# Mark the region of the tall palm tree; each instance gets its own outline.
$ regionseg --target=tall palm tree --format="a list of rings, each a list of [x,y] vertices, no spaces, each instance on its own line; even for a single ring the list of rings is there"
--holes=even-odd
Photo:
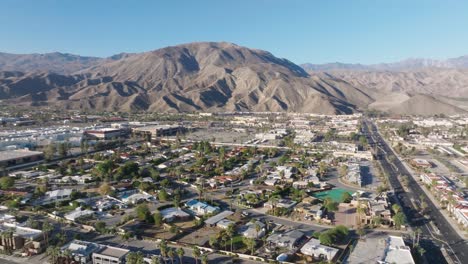
[[[5,230],[0,233],[1,240],[2,238],[2,243],[1,243],[4,247],[6,252],[10,253],[12,250],[12,245],[10,237],[10,233],[9,230]]]
[[[279,200],[277,196],[273,196],[269,199],[272,206],[273,215],[275,215],[276,208],[276,204],[277,205]]]
[[[201,264],[208,264],[208,255],[207,254],[203,254],[202,256],[201,254]]]
[[[49,260],[51,264],[56,264],[58,262],[58,258],[60,255],[60,248],[55,246],[50,246],[52,247],[48,247],[46,251],[46,255],[49,256]]]
[[[166,263],[166,262],[165,258],[167,257],[168,249],[166,240],[163,239],[159,244],[160,253],[164,260],[164,263]]]
[[[179,263],[182,264],[183,262],[183,257],[185,253],[183,248],[177,248],[176,253],[177,254],[179,259]]]
[[[174,264],[174,260],[175,254],[174,249],[169,249],[167,253],[168,257],[171,259],[171,263]]]
[[[233,224],[229,224],[226,230],[226,232],[230,239],[231,249],[231,253],[233,250],[233,238],[235,234],[235,229]]]
[[[49,232],[53,230],[53,226],[50,224],[48,224],[50,223],[46,221],[43,223],[42,230],[43,234],[46,244],[46,246],[49,246]]]
[[[194,245],[192,254],[195,260],[195,263],[198,264],[198,258],[200,257],[201,253],[199,248],[195,246]]]
[[[365,208],[363,207],[361,202],[359,200],[356,210],[356,212],[358,216],[359,221],[358,223],[359,227],[362,223],[361,215],[365,213]]]
[[[259,224],[257,223],[255,223],[256,237],[257,240],[259,237],[259,233],[261,230],[261,228]]]

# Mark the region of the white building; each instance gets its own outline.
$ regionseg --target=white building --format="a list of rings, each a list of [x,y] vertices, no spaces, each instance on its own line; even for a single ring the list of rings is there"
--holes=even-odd
[[[405,245],[404,241],[402,237],[393,236],[389,236],[387,240],[387,246],[385,251],[385,255],[383,259],[384,263],[388,263],[409,264],[413,264],[415,263],[411,254],[411,251],[409,247]]]
[[[308,242],[300,249],[301,253],[308,256],[312,256],[313,258],[318,259],[329,261],[331,262],[335,257],[337,254],[339,250],[335,248],[323,245],[321,245],[319,240],[314,238],[313,238]]]

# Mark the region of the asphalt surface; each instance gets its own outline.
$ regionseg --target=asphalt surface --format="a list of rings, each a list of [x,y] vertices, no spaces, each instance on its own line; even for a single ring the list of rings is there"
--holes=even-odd
[[[409,223],[414,228],[420,228],[422,231],[422,239],[420,243],[422,247],[426,250],[425,257],[431,263],[447,263],[440,249],[444,248],[454,263],[468,263],[468,245],[466,240],[459,236],[437,208],[427,196],[418,184],[412,177],[408,177],[408,187],[409,191],[405,192],[397,175],[410,175],[406,168],[397,157],[392,164],[387,157],[392,155],[396,157],[393,151],[382,138],[378,132],[374,123],[366,119],[367,126],[363,126],[364,131],[367,135],[369,144],[377,149],[376,154],[381,163],[383,169],[389,173],[389,181],[394,192],[393,198],[398,200],[403,209]],[[412,201],[417,203],[422,195],[428,205],[430,219],[424,218],[413,205]],[[370,130],[366,129],[368,125]]]

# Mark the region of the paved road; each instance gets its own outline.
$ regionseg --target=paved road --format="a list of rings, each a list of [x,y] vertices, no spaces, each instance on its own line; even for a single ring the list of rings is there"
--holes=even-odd
[[[393,151],[382,138],[378,132],[376,125],[366,119],[367,126],[363,126],[365,132],[368,136],[368,140],[371,145],[377,147],[377,155],[380,160],[383,167],[389,174],[389,181],[394,191],[394,197],[398,199],[409,222],[412,227],[421,227],[423,239],[421,244],[426,250],[425,257],[433,263],[447,263],[441,252],[441,247],[445,247],[450,256],[455,263],[468,263],[468,248],[467,241],[460,237],[447,221],[413,178],[408,176],[408,184],[409,192],[404,191],[398,177],[399,174],[406,175],[410,174],[398,158],[392,164],[387,158],[392,155],[396,157]],[[434,230],[428,220],[424,219],[414,207],[411,201],[418,201],[421,194],[427,202],[432,222],[434,223],[438,230]],[[368,125],[370,130],[366,129]]]

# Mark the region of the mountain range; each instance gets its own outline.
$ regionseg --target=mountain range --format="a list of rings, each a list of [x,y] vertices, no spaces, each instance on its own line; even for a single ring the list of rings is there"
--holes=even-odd
[[[466,113],[468,107],[468,75],[468,57],[440,61],[426,60],[408,60],[400,63],[372,65],[335,64],[319,65],[308,64],[299,66],[285,59],[278,58],[266,51],[248,48],[225,42],[198,42],[169,47],[142,53],[122,53],[106,58],[86,57],[62,53],[30,54],[23,55],[0,53],[0,99],[3,103],[28,106],[43,106],[71,109],[118,111],[182,112],[205,111],[243,111],[304,112],[328,114],[346,114],[371,108],[400,114],[417,114],[430,115],[442,113],[449,114]]]

